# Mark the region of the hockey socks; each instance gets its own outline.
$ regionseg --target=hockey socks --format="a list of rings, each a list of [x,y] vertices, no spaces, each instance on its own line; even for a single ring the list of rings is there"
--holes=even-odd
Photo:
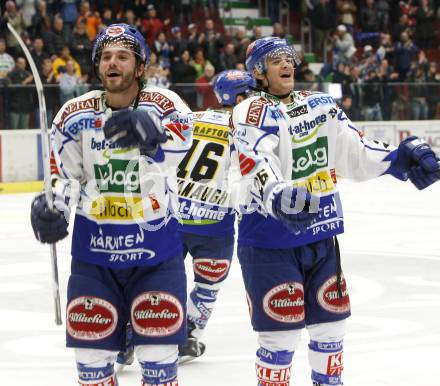
[[[257,352],[256,365],[256,373],[258,381],[258,386],[289,386],[291,374],[291,364],[293,356],[293,353],[286,350],[282,351],[271,351],[261,347]]]
[[[172,363],[166,363],[164,364],[156,362],[140,362],[142,370],[142,386],[178,386],[177,373],[177,361]]]
[[[341,376],[343,368],[343,341],[331,342],[319,342],[311,340],[309,346],[309,362],[312,369],[312,373],[311,376],[314,386],[341,386],[342,384]]]
[[[97,367],[99,368],[89,367],[81,363],[77,363],[77,367],[79,379],[79,386],[116,386],[118,385],[116,377],[114,373],[114,368],[113,364],[108,363],[106,367]]]

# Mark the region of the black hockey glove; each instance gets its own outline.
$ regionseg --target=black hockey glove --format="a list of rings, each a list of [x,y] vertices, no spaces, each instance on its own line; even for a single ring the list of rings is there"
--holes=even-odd
[[[387,172],[402,180],[406,180],[409,178],[412,183],[420,190],[429,186],[440,179],[440,170],[439,159],[429,145],[424,140],[414,136],[410,136],[401,142],[397,150],[397,156],[396,156]]]
[[[130,108],[126,108],[113,112],[111,117],[107,120],[103,128],[105,137],[115,143],[122,147],[128,147],[137,146],[142,151],[146,153],[150,153],[155,151],[160,143],[166,143],[167,137],[161,124],[160,120],[154,121],[145,110],[134,110]]]
[[[47,243],[51,244],[60,241],[68,235],[68,221],[67,220],[70,212],[67,205],[54,204],[57,206],[52,210],[50,210],[44,193],[41,193],[33,199],[31,207],[31,223],[36,239],[42,243]],[[58,206],[61,210],[57,209]]]
[[[306,188],[296,188],[288,186],[275,193],[272,202],[272,211],[276,218],[283,223],[285,227],[295,234],[304,233],[306,229],[317,221],[319,216],[318,212],[311,212],[312,195],[308,191]]]

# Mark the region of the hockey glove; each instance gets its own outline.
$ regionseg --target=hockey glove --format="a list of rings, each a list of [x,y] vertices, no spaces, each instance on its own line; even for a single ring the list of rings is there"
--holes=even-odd
[[[150,117],[148,112],[141,110],[135,110],[127,108],[113,112],[111,117],[107,120],[103,128],[105,137],[115,143],[122,147],[128,147],[137,146],[142,151],[146,153],[154,153],[160,143],[166,143],[167,137],[161,124],[160,120],[155,121]]]
[[[312,196],[306,188],[295,188],[290,186],[286,186],[280,191],[275,193],[272,202],[272,211],[276,218],[283,223],[285,227],[295,234],[304,233],[306,229],[317,221],[319,216],[318,212],[314,213],[309,210],[311,210]]]
[[[31,223],[36,239],[42,243],[47,243],[51,244],[60,241],[68,235],[68,221],[70,211],[66,204],[61,200],[55,200],[54,209],[50,210],[44,193],[41,193],[33,199],[31,207]]]
[[[412,183],[420,190],[429,186],[440,179],[440,166],[438,162],[439,159],[429,145],[424,140],[414,136],[410,136],[401,142],[397,150],[397,156],[395,160],[393,160],[389,169],[389,173],[402,180],[406,180],[409,178]]]

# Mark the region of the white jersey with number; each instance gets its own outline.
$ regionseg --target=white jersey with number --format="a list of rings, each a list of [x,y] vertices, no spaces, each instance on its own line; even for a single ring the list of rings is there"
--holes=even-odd
[[[242,181],[256,205],[249,201],[251,213],[245,214],[239,224],[239,235],[238,240],[239,244],[265,248],[287,248],[300,246],[331,237],[343,232],[343,217],[337,182],[337,175],[358,180],[366,180],[383,174],[390,166],[390,154],[395,148],[383,143],[366,139],[336,104],[331,96],[321,93],[313,93],[306,91],[292,92],[292,102],[288,104],[281,103],[277,98],[264,93],[247,99],[234,108],[232,117],[234,142],[239,156]],[[273,197],[273,188],[280,184],[305,187],[319,197],[319,219],[302,234],[294,235],[272,216],[271,201]]]
[[[231,197],[231,183],[238,171],[238,162],[233,159],[236,155],[233,147],[230,132],[230,112],[223,110],[209,110],[193,113],[193,141],[192,146],[179,165],[179,173],[178,171],[180,231],[215,237],[230,235],[234,233],[235,212],[232,208]]]
[[[146,86],[139,93],[137,109],[146,111],[152,118],[161,120],[168,138],[167,142],[161,145],[153,159],[141,155],[137,147],[122,148],[105,139],[103,128],[110,111],[105,104],[105,95],[103,91],[91,91],[66,103],[58,113],[54,120],[51,133],[52,157],[52,171],[56,194],[61,195],[69,205],[77,204],[72,241],[72,257],[95,264],[121,268],[140,265],[154,265],[164,260],[178,255],[180,251],[176,220],[173,213],[178,209],[176,172],[177,166],[191,145],[192,137],[191,111],[176,93],[168,90]]]

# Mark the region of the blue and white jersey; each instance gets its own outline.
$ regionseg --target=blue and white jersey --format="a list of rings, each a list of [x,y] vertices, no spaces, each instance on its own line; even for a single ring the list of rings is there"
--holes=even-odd
[[[101,91],[91,91],[66,103],[55,117],[51,130],[52,162],[52,175],[55,193],[62,196],[70,206],[77,205],[72,240],[72,257],[94,264],[117,268],[145,265],[153,265],[180,254],[180,245],[175,214],[178,205],[176,167],[191,146],[192,138],[191,111],[176,93],[169,90],[146,86],[141,90],[137,109],[146,111],[155,119],[160,119],[168,137],[167,142],[161,145],[153,159],[141,155],[138,148],[121,148],[106,139],[102,129],[112,111],[105,106],[105,94]]]
[[[284,104],[272,96],[264,93],[247,99],[234,108],[232,117],[233,127],[233,138],[240,161],[242,181],[249,193],[246,209],[239,224],[238,244],[266,248],[290,248],[304,245],[339,234],[344,231],[342,208],[338,190],[337,175],[361,181],[382,175],[390,167],[390,162],[384,159],[396,148],[383,143],[366,139],[328,94],[300,91],[291,93],[291,104]],[[287,230],[282,223],[273,218],[271,205],[275,186],[279,189],[282,184],[305,187],[319,197],[319,220],[303,233],[295,235]]]
[[[209,110],[202,112],[194,112],[193,117],[193,145],[179,165],[178,178],[180,231],[208,236],[221,237],[234,234],[235,213],[232,208],[231,197],[231,186],[234,174],[238,175],[238,162],[233,160],[236,155],[233,147],[230,132],[230,112],[222,110]]]

